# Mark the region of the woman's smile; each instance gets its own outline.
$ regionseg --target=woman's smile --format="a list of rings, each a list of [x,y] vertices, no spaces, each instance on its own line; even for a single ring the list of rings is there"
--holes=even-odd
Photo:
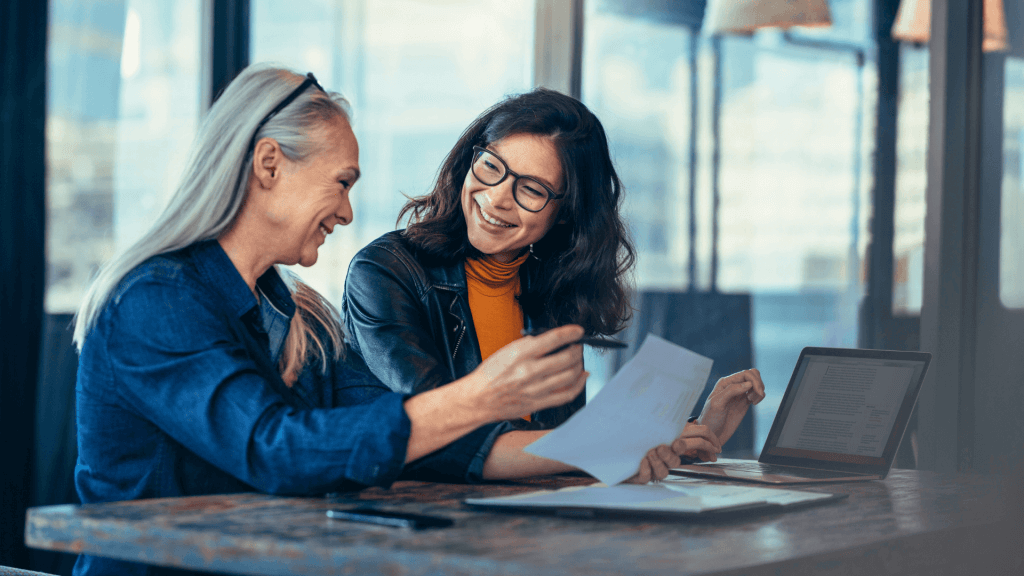
[[[503,229],[516,227],[516,225],[506,221],[494,215],[485,208],[487,201],[486,196],[482,193],[476,193],[473,198],[477,206],[477,210],[484,221],[491,224],[496,227]]]

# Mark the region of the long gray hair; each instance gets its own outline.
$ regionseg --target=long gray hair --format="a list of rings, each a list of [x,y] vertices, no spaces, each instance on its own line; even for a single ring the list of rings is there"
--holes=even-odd
[[[168,205],[146,233],[139,240],[119,253],[99,269],[76,314],[74,340],[79,350],[115,288],[129,271],[153,256],[183,248],[197,242],[216,238],[229,229],[240,211],[249,184],[253,151],[248,146],[258,122],[305,79],[289,70],[262,64],[247,67],[229,84],[202,121],[181,181]],[[329,355],[338,358],[342,352],[342,335],[337,311],[311,288],[293,278],[291,287],[297,307],[279,368],[286,382],[293,383],[314,345],[326,371]],[[320,127],[339,119],[350,120],[350,105],[340,94],[323,92],[311,86],[265,124],[256,136],[256,140],[266,137],[276,140],[285,156],[300,163],[318,151],[314,136]],[[327,354],[326,344],[313,325],[319,325],[324,336],[331,341],[334,354]]]

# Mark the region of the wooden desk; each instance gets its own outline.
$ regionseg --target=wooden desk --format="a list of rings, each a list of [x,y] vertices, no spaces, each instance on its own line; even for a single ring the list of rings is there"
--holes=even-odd
[[[520,483],[476,486],[402,482],[388,490],[372,489],[335,498],[287,498],[248,494],[137,501],[84,506],[50,506],[28,511],[25,542],[31,547],[77,553],[88,553],[157,564],[244,574],[536,575],[559,574],[866,574],[1019,573],[1023,539],[1005,528],[1020,526],[1020,518],[1008,512],[1003,499],[1010,490],[999,478],[969,475],[952,477],[917,471],[894,471],[886,481],[824,485],[809,489],[850,494],[845,501],[790,512],[711,521],[578,520],[550,516],[479,512],[460,504],[464,497],[480,495],[494,496],[593,482],[590,478],[567,476],[547,477]],[[441,513],[457,521],[453,528],[415,532],[328,520],[325,509],[361,502],[410,512]]]

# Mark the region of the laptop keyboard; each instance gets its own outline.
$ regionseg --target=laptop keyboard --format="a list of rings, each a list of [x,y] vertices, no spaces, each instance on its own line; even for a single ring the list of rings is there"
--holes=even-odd
[[[839,478],[855,476],[859,474],[847,472],[822,470],[767,464],[754,461],[752,462],[732,462],[723,466],[724,469],[738,471],[787,476],[800,478],[813,479],[820,479]],[[704,466],[715,466],[713,464]]]

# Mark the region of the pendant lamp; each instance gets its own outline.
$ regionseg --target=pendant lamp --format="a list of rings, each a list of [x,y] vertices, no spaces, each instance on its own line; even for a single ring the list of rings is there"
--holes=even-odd
[[[753,33],[757,28],[770,27],[788,28],[794,26],[828,26],[832,24],[830,13],[826,0],[709,0],[704,27],[710,35],[726,33]]]
[[[930,38],[931,8],[931,0],[901,0],[892,30],[892,37],[897,40],[919,43],[927,43]],[[1002,52],[1009,50],[1008,32],[1006,24],[1003,0],[984,0],[983,7],[983,32],[982,51],[987,52]]]

